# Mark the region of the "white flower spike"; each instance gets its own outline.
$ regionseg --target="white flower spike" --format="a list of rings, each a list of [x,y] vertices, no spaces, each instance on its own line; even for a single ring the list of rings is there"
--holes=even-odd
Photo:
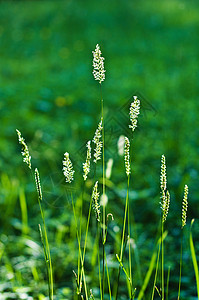
[[[63,166],[63,173],[65,177],[67,183],[71,183],[72,182],[74,178],[73,177],[75,171],[73,169],[72,163],[70,159],[69,158],[69,154],[67,151],[64,155]]]
[[[98,123],[98,128],[97,128],[93,139],[93,143],[97,146],[96,147],[94,150],[95,154],[94,152],[94,162],[97,163],[97,161],[101,159],[101,149],[103,146],[103,142],[101,141],[100,140],[102,136],[102,134],[101,133],[103,128],[102,125],[103,118],[101,118],[101,120],[99,124]]]
[[[131,104],[130,111],[130,117],[131,125],[129,125],[129,128],[131,128],[133,132],[137,126],[137,120],[138,116],[140,113],[140,101],[141,100],[137,99],[137,96],[133,96],[134,100]]]
[[[99,81],[100,85],[105,79],[105,73],[106,71],[104,69],[104,57],[101,56],[101,54],[102,54],[99,46],[97,43],[95,50],[96,51],[92,51],[93,55],[93,75],[95,79],[95,80]]]
[[[84,171],[83,177],[85,181],[86,181],[88,173],[90,172],[90,167],[91,151],[91,141],[88,141],[86,146],[87,148],[87,156],[86,161],[87,162],[83,163],[83,173]]]

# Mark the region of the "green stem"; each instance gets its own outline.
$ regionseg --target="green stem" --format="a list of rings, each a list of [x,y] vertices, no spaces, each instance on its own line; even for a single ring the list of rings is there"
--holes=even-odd
[[[109,294],[110,300],[112,300],[111,290],[110,281],[108,269],[108,266],[106,256],[106,252],[105,254],[105,258],[106,266],[107,276],[108,284]]]
[[[156,285],[157,277],[159,263],[160,251],[161,246],[160,248],[160,244],[159,243],[158,252],[156,265],[155,276],[154,281],[152,294],[152,298],[151,299],[153,300],[154,298],[154,294]]]
[[[104,107],[102,93],[102,88],[100,83],[101,106],[102,120],[102,141],[103,145],[102,158],[102,164],[103,182],[103,199],[105,199],[105,137],[104,118]],[[105,202],[103,202],[103,221],[102,225],[103,235],[102,244],[103,250],[103,260],[102,279],[102,300],[104,300],[104,293],[105,275],[105,241],[106,243],[105,236],[105,219],[106,213],[105,206]]]
[[[99,278],[100,292],[101,300],[102,300],[102,288],[101,277],[100,262],[99,246],[99,224],[97,227],[97,234],[98,248],[98,264]]]
[[[153,286],[152,297],[151,299],[153,300],[154,298],[154,294],[156,285],[158,270],[159,265],[160,253],[162,241],[162,238],[163,240],[166,236],[166,234],[164,238],[164,236],[162,236],[162,219],[161,217],[160,223],[158,227],[158,229],[157,236],[161,235],[160,236],[158,240],[158,250],[157,259],[155,273],[154,282]]]
[[[161,251],[162,249],[161,254],[163,255],[161,255],[162,271],[162,300],[164,300],[164,245],[163,236],[164,226],[163,219],[162,217],[161,228],[161,246],[162,244]]]
[[[80,207],[80,225],[79,230],[80,244],[81,246],[81,240],[82,224],[82,212],[83,202],[84,192],[85,184],[83,181],[82,188],[81,200]],[[81,282],[82,274],[82,270],[80,274],[80,254],[78,251],[78,273],[77,278],[79,286],[81,287]],[[84,261],[84,255],[83,257],[83,263]],[[86,235],[87,237],[87,233],[86,231]]]
[[[194,221],[194,219],[192,219],[190,229],[190,237],[189,235],[190,247],[191,255],[194,269],[196,281],[197,290],[198,300],[199,300],[199,271],[195,249],[193,241],[192,232],[192,228]]]
[[[183,250],[183,243],[182,245],[183,241],[183,227],[181,230],[181,247],[180,262],[180,269],[179,282],[178,297],[177,299],[179,300],[180,298],[181,283],[182,266],[182,262]]]
[[[83,276],[84,284],[85,293],[86,297],[86,300],[88,300],[88,296],[86,283],[84,270],[83,261],[81,250],[80,241],[78,229],[76,216],[74,204],[73,199],[73,197],[71,193],[72,204],[73,210],[75,221],[76,227],[76,231],[78,243],[79,250],[81,263]]]
[[[129,189],[130,175],[128,176],[127,191],[127,192],[125,204],[125,209],[124,216],[123,227],[122,238],[120,254],[120,258],[119,258],[122,263],[123,255],[124,241],[126,225],[126,221],[127,213],[128,204],[129,200],[128,202]],[[121,266],[119,265],[118,275],[117,284],[116,295],[115,299],[117,300],[118,294],[119,280],[120,276],[120,272]]]
[[[131,234],[130,229],[130,211],[129,198],[128,200],[128,235],[129,251],[129,274],[131,284],[132,282],[132,270],[131,255],[131,245],[130,238]],[[128,176],[127,194],[128,197],[129,192],[129,188],[130,176]],[[131,292],[130,300],[132,299],[132,295],[133,291],[132,289]]]
[[[35,178],[36,187],[38,195],[38,201],[41,215],[43,224],[45,241],[45,243],[43,239],[42,241],[45,253],[46,253],[45,258],[46,263],[48,271],[48,276],[49,294],[49,299],[52,300],[53,300],[53,274],[51,257],[49,244],[48,241],[47,231],[45,222],[44,211],[43,211],[41,202],[42,198],[42,190],[41,190],[39,174],[38,169],[37,171],[37,175]],[[31,168],[31,170],[32,175],[34,179],[34,176],[32,170]],[[40,231],[41,236],[42,235],[42,231]],[[41,237],[42,239],[44,238],[42,237]],[[35,171],[36,173],[36,168]]]
[[[49,265],[49,274],[48,278],[49,276],[50,292],[50,296],[49,294],[50,300],[53,300],[53,277],[52,264],[51,260],[50,249],[48,241],[46,225],[45,222],[44,213],[42,209],[40,198],[38,197],[39,206],[44,228],[45,244],[46,244],[47,256],[48,262],[47,262]]]
[[[168,270],[167,281],[167,285],[166,296],[166,300],[168,300],[168,296],[169,286],[170,272],[170,266]]]

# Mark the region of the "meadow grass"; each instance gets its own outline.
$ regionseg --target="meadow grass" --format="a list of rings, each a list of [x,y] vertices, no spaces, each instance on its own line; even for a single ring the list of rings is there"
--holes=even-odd
[[[138,291],[134,277],[134,266],[132,266],[132,252],[136,253],[131,244],[131,226],[137,225],[132,221],[133,215],[130,208],[129,193],[131,182],[131,170],[130,141],[128,137],[124,137],[124,176],[127,177],[127,184],[123,220],[123,225],[120,238],[118,244],[120,251],[115,254],[115,262],[117,262],[118,268],[117,278],[114,283],[110,274],[110,267],[107,258],[107,240],[109,236],[109,222],[114,219],[112,213],[107,213],[106,206],[106,189],[108,185],[108,179],[106,175],[105,163],[106,133],[105,128],[104,103],[102,89],[102,83],[105,79],[104,60],[98,43],[93,54],[94,79],[99,82],[101,105],[101,118],[96,130],[93,140],[94,150],[91,146],[91,140],[86,143],[87,148],[86,159],[82,165],[83,169],[82,176],[82,189],[80,199],[80,207],[77,211],[76,202],[71,192],[71,198],[78,248],[77,272],[73,270],[74,277],[76,282],[76,294],[73,299],[116,299],[121,299],[120,290],[120,276],[122,271],[125,274],[128,299],[145,299],[145,293],[147,289],[150,289],[147,300],[159,298],[162,300],[169,299],[169,287],[170,269],[168,269],[167,280],[165,273],[165,255],[164,242],[168,234],[164,227],[169,212],[170,198],[170,194],[167,189],[166,160],[163,154],[161,158],[160,185],[160,221],[155,244],[154,250],[152,254],[148,270]],[[43,226],[39,225],[39,231],[43,248],[47,272],[49,295],[49,300],[57,299],[54,295],[53,262],[52,263],[44,211],[42,207],[42,199],[43,199],[38,169],[36,167],[35,172],[35,180],[39,207]],[[93,272],[98,273],[98,291],[95,296],[94,288],[97,286],[92,286],[92,282],[87,282],[87,269],[85,265],[86,251],[92,213],[95,216],[97,265],[93,265]],[[181,247],[180,260],[180,271],[178,285],[178,290],[176,294],[177,299],[181,299],[180,295],[181,289],[181,281],[183,268],[183,229],[186,224],[188,200],[188,187],[185,185],[182,207]],[[82,221],[84,193],[84,185],[90,175],[90,170],[92,166],[94,169],[93,183],[88,209],[86,226],[83,228]],[[129,109],[129,135],[133,133],[133,139],[135,130],[138,124],[138,117],[140,113],[140,101],[135,95]],[[63,174],[65,178],[66,185],[70,185],[75,179],[75,171],[73,167],[73,163],[68,152],[65,152],[63,163]],[[31,158],[28,147],[19,130],[17,130],[18,140],[22,147],[22,154],[23,160],[27,165],[32,172]],[[195,273],[198,298],[199,300],[199,284],[198,267],[191,229],[190,231],[190,246],[193,265]],[[21,198],[22,217],[25,231],[27,224],[26,211],[27,209],[22,194]],[[128,256],[123,255],[128,252]]]

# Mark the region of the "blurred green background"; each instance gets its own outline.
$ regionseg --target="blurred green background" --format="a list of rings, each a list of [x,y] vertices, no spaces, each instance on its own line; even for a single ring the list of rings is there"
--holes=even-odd
[[[45,200],[44,204],[49,233],[54,269],[56,299],[72,299],[75,292],[75,281],[72,270],[77,268],[76,238],[74,219],[72,215],[71,201],[64,183],[62,172],[63,153],[69,151],[76,171],[76,181],[72,188],[77,200],[82,182],[81,165],[85,158],[85,143],[92,138],[100,118],[100,93],[98,84],[92,77],[92,51],[99,42],[105,60],[106,78],[102,88],[105,107],[106,153],[106,160],[112,157],[114,161],[111,183],[107,190],[109,200],[107,210],[113,214],[115,219],[110,228],[110,238],[107,249],[113,285],[115,281],[114,273],[117,267],[114,251],[119,251],[117,240],[121,233],[116,230],[121,229],[126,185],[123,160],[117,153],[117,141],[120,135],[129,135],[132,147],[132,170],[130,198],[137,229],[136,246],[139,251],[142,278],[144,278],[153,249],[160,214],[159,201],[159,175],[161,154],[165,154],[167,161],[168,187],[171,193],[171,206],[166,227],[169,233],[166,243],[166,269],[171,268],[170,294],[169,299],[176,299],[178,278],[178,258],[180,254],[180,229],[181,205],[184,183],[188,184],[190,189],[187,234],[191,218],[198,218],[199,126],[199,73],[198,69],[199,55],[198,51],[199,39],[199,12],[198,1],[173,0],[153,1],[142,0],[94,1],[89,0],[51,1],[0,1],[0,118],[1,122],[0,139],[0,212],[0,256],[1,260],[0,277],[0,299],[43,299],[47,292],[43,255],[38,230],[38,223],[41,222],[33,180],[22,160],[15,130],[20,130],[28,145],[34,166],[39,168]],[[182,299],[196,299],[196,292],[194,274],[190,257],[187,235],[185,235],[185,263],[182,281]],[[91,267],[95,262],[93,247],[95,232],[95,217],[93,216],[86,263],[88,271],[88,283],[97,296],[97,271],[93,272]],[[139,120],[139,125],[132,140],[132,134],[128,127],[128,112],[132,97],[136,93],[141,101],[141,114]],[[86,186],[85,203],[85,223],[90,192],[94,182],[91,176]],[[199,244],[197,240],[198,220],[194,225],[197,255],[199,255]],[[125,281],[122,276],[123,283],[120,299],[127,299]],[[142,280],[135,270],[135,285],[140,288]],[[138,262],[135,257],[134,265],[136,270]]]

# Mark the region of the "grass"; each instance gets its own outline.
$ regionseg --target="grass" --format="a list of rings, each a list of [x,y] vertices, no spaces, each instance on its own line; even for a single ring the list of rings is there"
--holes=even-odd
[[[198,209],[197,172],[198,168],[197,137],[198,132],[197,103],[197,38],[198,34],[196,2],[192,1],[189,5],[182,1],[163,2],[158,8],[155,1],[142,5],[125,1],[120,8],[113,2],[94,5],[91,1],[70,3],[60,2],[13,2],[5,1],[0,3],[1,25],[1,37],[2,76],[0,109],[1,119],[0,146],[2,155],[0,159],[1,173],[0,177],[1,211],[5,212],[1,217],[1,267],[0,279],[2,294],[9,293],[27,293],[27,298],[33,296],[39,298],[46,293],[42,247],[37,229],[40,219],[33,184],[27,172],[22,168],[16,145],[15,128],[20,128],[26,138],[34,162],[41,171],[44,199],[43,204],[51,249],[52,259],[56,261],[54,273],[56,295],[60,298],[71,298],[76,284],[71,278],[71,271],[75,268],[79,253],[72,255],[74,247],[78,247],[74,231],[75,223],[71,216],[71,201],[70,192],[66,190],[60,170],[63,153],[68,149],[76,170],[85,158],[83,144],[92,137],[96,126],[96,120],[93,116],[98,112],[97,121],[101,114],[99,94],[91,74],[91,51],[98,38],[103,48],[103,52],[106,58],[107,78],[103,85],[103,92],[105,101],[106,138],[105,161],[112,154],[114,159],[112,177],[106,181],[108,197],[107,212],[111,211],[116,219],[109,224],[109,234],[106,244],[107,262],[112,273],[118,269],[118,262],[110,249],[114,248],[114,253],[120,253],[119,241],[121,233],[118,228],[122,228],[127,183],[119,178],[124,169],[122,156],[116,159],[116,136],[124,134],[123,127],[114,120],[121,120],[128,127],[128,111],[131,95],[138,91],[143,95],[142,112],[136,137],[133,141],[131,154],[133,170],[131,186],[129,190],[130,215],[135,221],[137,235],[135,235],[133,221],[131,227],[132,263],[133,275],[139,291],[143,283],[154,249],[154,241],[159,220],[159,189],[158,185],[159,159],[162,153],[166,153],[172,202],[171,209],[164,229],[168,231],[168,236],[164,243],[165,253],[165,276],[170,268],[169,296],[176,298],[179,276],[178,272],[180,257],[180,229],[181,193],[185,182],[190,186],[191,198],[188,215],[189,219],[198,218]],[[186,299],[197,294],[192,283],[195,279],[187,241],[188,229],[184,229],[182,284],[181,297]],[[95,262],[96,254],[92,247],[95,241],[95,221],[92,213],[87,241],[86,262],[88,269],[87,279],[95,281],[93,286],[97,287],[97,280],[88,262]],[[82,232],[84,232],[90,200],[89,196],[94,182],[89,181],[85,184],[82,220]],[[126,277],[122,270],[120,293],[126,295]],[[193,236],[197,235],[197,219],[193,228]],[[198,253],[198,243],[196,238],[194,245]],[[30,246],[30,241],[34,241],[34,247]],[[124,253],[127,262],[128,252]],[[74,204],[78,212],[78,203]],[[74,25],[71,33],[70,24]],[[101,187],[102,177],[98,182]],[[139,249],[138,256],[134,253]],[[75,175],[81,177],[81,173]],[[28,290],[22,290],[22,286]]]
[[[130,143],[128,138],[124,136],[123,150],[125,170],[127,177],[127,187],[124,211],[123,225],[120,243],[120,256],[116,253],[116,258],[119,264],[117,280],[115,285],[116,291],[115,298],[112,298],[112,285],[114,282],[114,276],[108,265],[107,257],[106,242],[109,237],[108,222],[108,216],[113,216],[112,213],[106,214],[106,207],[107,203],[105,201],[106,191],[105,164],[105,130],[103,98],[101,93],[102,115],[93,139],[94,149],[92,150],[90,146],[90,142],[87,143],[86,163],[83,163],[83,170],[82,179],[86,183],[90,175],[90,171],[94,162],[95,171],[93,180],[99,177],[94,186],[92,191],[83,246],[82,247],[83,230],[82,225],[83,191],[80,191],[80,198],[81,203],[78,211],[73,198],[73,193],[71,192],[72,205],[75,224],[75,228],[78,246],[78,254],[77,273],[73,271],[76,282],[76,297],[74,294],[74,299],[95,299],[99,298],[103,300],[107,297],[111,300],[122,296],[119,290],[121,269],[125,275],[129,300],[134,300],[136,296],[138,282],[132,276],[132,260],[131,253],[132,251],[130,242],[131,238],[130,227],[130,208],[129,197],[131,168]],[[160,201],[160,205],[161,211],[159,237],[156,248],[153,252],[145,280],[141,284],[139,293],[137,299],[143,299],[150,296],[146,291],[146,289],[153,274],[154,276],[154,282],[150,290],[152,300],[158,295],[162,300],[169,297],[169,289],[170,267],[168,270],[167,282],[165,288],[165,276],[164,267],[165,263],[164,242],[167,234],[164,230],[164,225],[169,211],[170,201],[170,194],[167,188],[166,161],[164,154],[161,158],[160,187],[161,192]],[[87,282],[87,268],[85,267],[87,238],[88,237],[92,206],[95,213],[96,232],[98,265],[93,264],[92,268],[94,273],[98,269],[99,279],[98,284],[98,292],[95,294],[90,288],[90,294],[88,291],[88,286],[92,287],[94,281]],[[40,235],[43,248],[47,271],[49,295],[49,299],[54,300],[54,288],[53,271],[49,244],[48,240],[46,224],[42,204],[43,199],[39,173],[35,168],[35,180],[38,197],[38,201],[44,230],[39,226]],[[98,44],[93,55],[94,76],[95,80],[99,81],[101,91],[101,83],[105,80],[103,60]],[[69,153],[65,151],[63,163],[63,173],[67,185],[71,184],[75,178],[73,166]],[[135,95],[129,111],[131,125],[127,126],[134,132],[137,126],[137,119],[140,112],[140,101]],[[24,163],[31,169],[31,158],[28,147],[20,132],[17,130],[18,139],[22,147],[22,155]],[[182,229],[186,224],[188,201],[188,188],[186,184],[185,187],[182,208]],[[198,291],[198,267],[193,242],[192,235],[190,232],[190,246],[192,259],[196,276],[196,283]],[[181,241],[180,270],[178,296],[180,300],[182,270],[182,238]],[[99,201],[98,180],[101,180],[102,200],[102,205]],[[128,243],[128,255],[125,263],[125,255],[127,243]],[[159,261],[161,255],[161,268],[159,268]],[[101,167],[97,162],[101,160]],[[158,273],[160,273],[160,279],[158,279]],[[102,207],[102,218],[101,215],[101,205]],[[94,158],[92,163],[92,155]],[[97,172],[98,168],[101,172]],[[125,229],[128,225],[128,230]]]

